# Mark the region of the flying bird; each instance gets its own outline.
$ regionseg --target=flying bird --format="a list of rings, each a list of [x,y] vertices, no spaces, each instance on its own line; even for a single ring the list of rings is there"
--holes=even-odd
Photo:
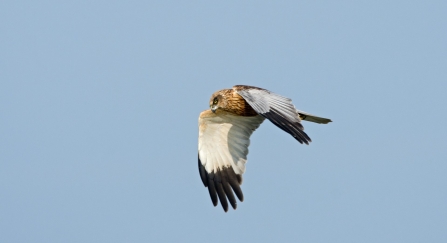
[[[244,198],[240,186],[242,182],[242,175],[245,171],[245,165],[247,161],[248,147],[250,143],[250,136],[261,124],[266,119],[270,120],[273,124],[291,135],[300,143],[310,144],[311,139],[304,131],[302,120],[323,124],[330,123],[330,119],[319,117],[296,109],[290,99],[258,87],[242,85],[237,85],[230,89],[219,90],[212,95],[209,103],[210,109],[200,113],[199,120],[198,163],[200,176],[203,183],[208,189],[213,205],[217,206],[219,200],[225,212],[228,212],[228,200],[234,209],[238,208],[234,193],[241,202]]]

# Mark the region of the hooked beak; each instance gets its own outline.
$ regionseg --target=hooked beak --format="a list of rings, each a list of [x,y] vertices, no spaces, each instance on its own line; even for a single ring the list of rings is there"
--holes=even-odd
[[[217,109],[217,106],[215,105],[210,105],[210,108],[213,113],[215,113]]]

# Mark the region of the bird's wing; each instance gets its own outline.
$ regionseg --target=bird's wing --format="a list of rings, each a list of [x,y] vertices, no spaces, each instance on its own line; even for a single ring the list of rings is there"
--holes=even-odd
[[[217,206],[218,197],[225,212],[228,210],[228,206],[227,197],[233,208],[236,209],[236,200],[233,193],[234,192],[241,202],[243,200],[243,195],[240,186],[242,182],[242,175],[245,171],[245,164],[247,159],[248,149],[250,142],[250,136],[259,126],[263,122],[264,118],[258,115],[249,117],[237,116],[227,112],[219,110],[214,113],[208,110],[201,113],[199,117],[198,165],[201,178],[204,186],[208,188],[210,196],[214,205]]]
[[[309,144],[311,140],[308,135],[304,132],[304,128],[301,123],[298,112],[292,103],[291,99],[282,96],[261,88],[251,86],[237,85],[232,88],[233,90],[243,97],[252,108],[260,115],[270,120],[275,125],[291,135],[299,142]]]

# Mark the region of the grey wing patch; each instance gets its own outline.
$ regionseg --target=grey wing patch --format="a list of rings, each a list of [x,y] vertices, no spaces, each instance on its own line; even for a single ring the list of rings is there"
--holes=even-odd
[[[264,89],[252,86],[237,85],[232,88],[246,100],[249,105],[260,115],[270,120],[275,125],[295,138],[298,142],[308,144],[311,140],[308,135],[304,132],[304,128],[301,123],[298,112],[292,103],[291,99],[287,98]]]

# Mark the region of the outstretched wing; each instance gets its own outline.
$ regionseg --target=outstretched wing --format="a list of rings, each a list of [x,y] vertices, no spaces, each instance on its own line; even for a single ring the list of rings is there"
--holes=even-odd
[[[233,191],[242,203],[243,195],[240,186],[242,182],[242,175],[245,171],[245,164],[247,159],[248,147],[250,143],[249,139],[253,131],[257,129],[264,119],[262,116],[254,116],[250,117],[236,116],[221,110],[217,110],[215,114],[208,109],[200,114],[199,119],[198,163],[200,175],[204,186],[208,188],[210,196],[214,205],[217,206],[218,198],[226,213],[228,209],[227,197],[234,210],[237,206]]]
[[[292,103],[291,99],[282,96],[261,88],[251,86],[237,85],[232,88],[233,90],[243,97],[252,108],[260,115],[268,119],[277,126],[294,137],[298,142],[308,144],[312,141],[307,134],[303,131],[304,129],[301,123],[298,112]]]

